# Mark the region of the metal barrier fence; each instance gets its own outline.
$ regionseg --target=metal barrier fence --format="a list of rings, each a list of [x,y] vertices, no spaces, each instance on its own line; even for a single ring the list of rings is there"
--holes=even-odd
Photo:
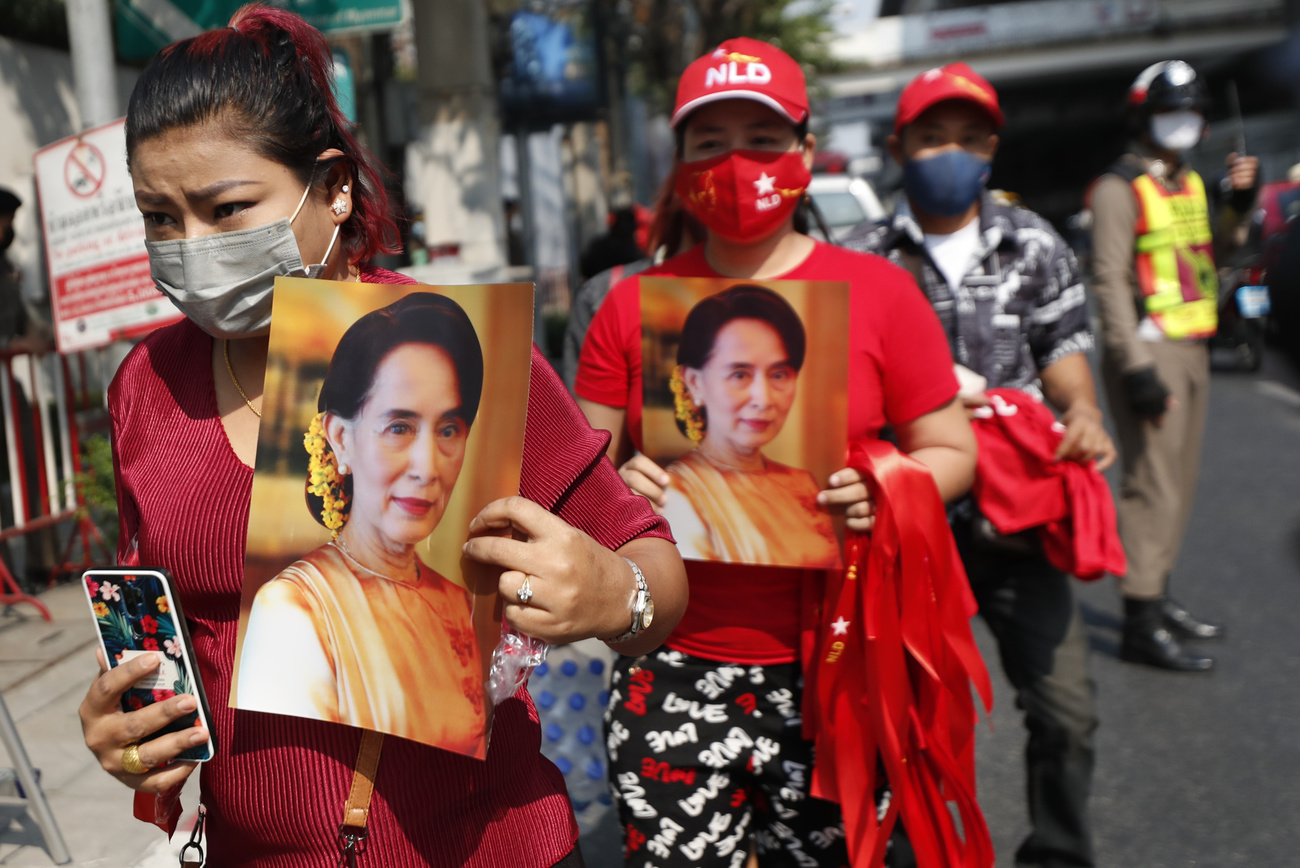
[[[107,415],[103,405],[102,358],[95,356],[100,371],[98,390],[85,352],[67,356],[0,350],[0,406],[3,410],[4,461],[8,470],[9,488],[7,503],[0,503],[0,543],[71,523],[71,532],[58,563],[51,568],[50,580],[92,565],[112,563],[112,556],[85,506],[78,479],[82,472],[81,433],[86,427],[107,426]],[[0,605],[30,604],[49,620],[49,612],[39,600],[24,592],[19,582],[0,559]]]

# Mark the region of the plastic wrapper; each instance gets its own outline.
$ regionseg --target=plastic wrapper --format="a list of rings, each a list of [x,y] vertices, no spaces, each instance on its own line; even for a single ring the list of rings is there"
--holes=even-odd
[[[503,625],[502,637],[493,652],[487,683],[487,691],[494,706],[513,696],[526,681],[530,672],[546,660],[548,645],[543,641],[511,630]]]

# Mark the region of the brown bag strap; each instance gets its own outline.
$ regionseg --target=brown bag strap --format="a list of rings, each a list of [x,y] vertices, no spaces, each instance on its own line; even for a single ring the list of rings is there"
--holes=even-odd
[[[363,733],[356,762],[350,791],[345,808],[343,825],[362,830],[366,829],[369,815],[369,808],[374,786],[374,780],[379,762],[384,735],[367,729]]]
[[[362,735],[350,790],[344,810],[344,818],[339,830],[340,856],[340,865],[353,866],[357,864],[357,856],[364,852],[364,842],[367,836],[367,827],[371,800],[384,737],[382,733],[365,730]]]

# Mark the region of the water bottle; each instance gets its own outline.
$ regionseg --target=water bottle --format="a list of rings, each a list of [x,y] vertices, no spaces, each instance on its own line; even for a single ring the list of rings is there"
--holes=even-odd
[[[542,753],[554,762],[564,776],[580,830],[585,833],[595,826],[612,804],[607,779],[607,761],[602,733],[603,715],[608,696],[609,665],[612,654],[603,644],[595,640],[550,648],[547,661],[532,672],[529,684],[542,726]]]

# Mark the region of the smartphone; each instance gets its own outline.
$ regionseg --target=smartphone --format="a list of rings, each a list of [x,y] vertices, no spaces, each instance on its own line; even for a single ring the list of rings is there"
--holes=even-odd
[[[176,756],[177,760],[201,762],[213,758],[216,748],[209,707],[194,657],[186,624],[172,578],[165,569],[150,567],[107,567],[86,570],[82,575],[82,584],[96,624],[101,648],[110,668],[148,654],[157,654],[163,660],[151,676],[141,680],[123,694],[120,705],[127,713],[180,694],[194,695],[198,701],[197,710],[172,722],[147,738],[151,738],[197,726],[204,726],[209,734],[208,742],[190,747]]]

